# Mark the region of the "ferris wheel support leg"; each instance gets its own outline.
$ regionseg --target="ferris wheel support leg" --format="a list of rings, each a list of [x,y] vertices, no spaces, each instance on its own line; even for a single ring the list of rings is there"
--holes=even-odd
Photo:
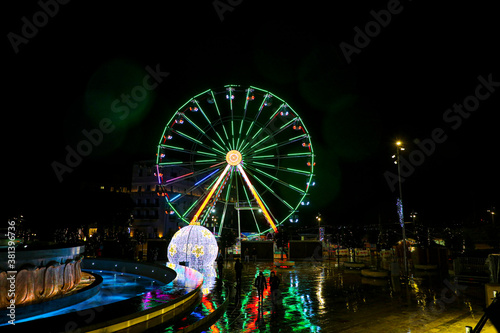
[[[247,184],[248,187],[255,198],[263,213],[266,219],[276,234],[278,231],[274,223],[265,206],[262,202],[259,196],[248,178],[244,170],[241,166],[242,165],[238,164],[238,168],[244,179]]]
[[[215,191],[224,177],[230,168],[232,166],[228,164],[224,170],[219,177],[209,193],[193,218],[190,224],[193,224],[197,222],[199,216],[209,201]]]

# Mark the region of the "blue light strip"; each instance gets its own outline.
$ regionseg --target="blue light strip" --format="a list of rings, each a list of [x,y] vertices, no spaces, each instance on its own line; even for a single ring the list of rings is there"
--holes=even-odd
[[[221,169],[217,169],[211,173],[203,178],[199,181],[194,184],[196,186],[201,183],[205,181],[205,180],[209,178],[218,171]]]
[[[170,199],[170,202],[172,202],[177,199],[181,196],[181,194],[177,194],[177,195]]]

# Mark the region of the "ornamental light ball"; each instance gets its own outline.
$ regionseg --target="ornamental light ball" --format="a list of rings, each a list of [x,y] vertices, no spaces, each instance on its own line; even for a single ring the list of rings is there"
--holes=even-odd
[[[218,246],[214,235],[205,227],[198,225],[189,225],[182,228],[174,234],[168,248],[168,259],[170,263],[178,264],[181,262],[188,262],[190,267],[208,266],[213,264],[216,258],[218,251]]]

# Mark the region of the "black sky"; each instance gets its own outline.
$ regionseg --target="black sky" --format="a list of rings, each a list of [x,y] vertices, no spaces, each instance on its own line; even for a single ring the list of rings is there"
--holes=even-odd
[[[22,34],[24,16],[30,23],[42,7],[37,1],[9,2],[4,11],[4,71],[3,138],[5,172],[3,216],[12,216],[21,212],[50,225],[50,215],[85,182],[127,181],[133,160],[154,159],[158,139],[171,114],[190,97],[208,88],[215,88],[231,83],[263,87],[283,98],[299,112],[309,128],[317,155],[317,186],[311,194],[311,208],[303,212],[305,219],[319,211],[332,223],[377,223],[379,214],[389,220],[397,193],[391,191],[383,175],[385,171],[397,172],[390,156],[396,151],[393,144],[397,137],[407,142],[407,154],[418,148],[413,141],[429,139],[434,128],[442,128],[448,137],[406,179],[403,185],[406,212],[416,210],[430,223],[465,220],[498,204],[498,167],[500,87],[481,103],[477,109],[454,130],[443,119],[445,111],[474,93],[480,76],[500,82],[499,20],[492,4],[446,2],[401,1],[390,20],[348,64],[339,46],[343,41],[354,46],[355,26],[363,30],[366,24],[374,20],[373,14],[394,5],[395,1],[334,2],[242,1],[219,16],[213,4],[227,2],[199,2],[70,2],[58,5],[58,9],[16,53],[9,39],[9,33]],[[74,146],[83,138],[80,131],[98,126],[89,115],[87,90],[97,72],[118,60],[146,73],[145,68],[158,66],[170,75],[156,88],[148,111],[134,124],[105,136],[102,143],[59,183],[51,164],[55,161],[64,162],[66,145]],[[74,200],[75,213],[84,208]]]

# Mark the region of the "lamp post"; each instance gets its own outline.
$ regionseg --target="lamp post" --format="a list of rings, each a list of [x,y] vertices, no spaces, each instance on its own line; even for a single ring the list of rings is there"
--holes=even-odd
[[[324,239],[325,233],[325,228],[323,227],[321,227],[321,222],[322,220],[321,213],[318,213],[316,217],[316,219],[318,222],[318,230],[319,228],[318,238],[321,243],[321,244],[323,248],[324,243],[325,243]],[[322,257],[322,254],[321,255]]]
[[[317,222],[318,220],[319,234],[319,240],[322,241],[321,236],[322,236],[321,233],[321,215],[319,212],[317,216],[316,217]]]
[[[397,159],[395,163],[398,165],[398,172],[399,194],[400,205],[399,209],[401,222],[403,240],[404,262],[405,272],[405,276],[408,276],[407,252],[406,238],[406,234],[404,218],[403,209],[402,190],[401,175],[400,152],[406,149],[403,146],[401,141],[396,142],[397,149],[397,153],[396,155]]]
[[[494,221],[495,215],[495,207],[492,207],[492,209],[488,209],[487,212],[491,214],[492,222],[493,225],[495,225],[495,219]]]

